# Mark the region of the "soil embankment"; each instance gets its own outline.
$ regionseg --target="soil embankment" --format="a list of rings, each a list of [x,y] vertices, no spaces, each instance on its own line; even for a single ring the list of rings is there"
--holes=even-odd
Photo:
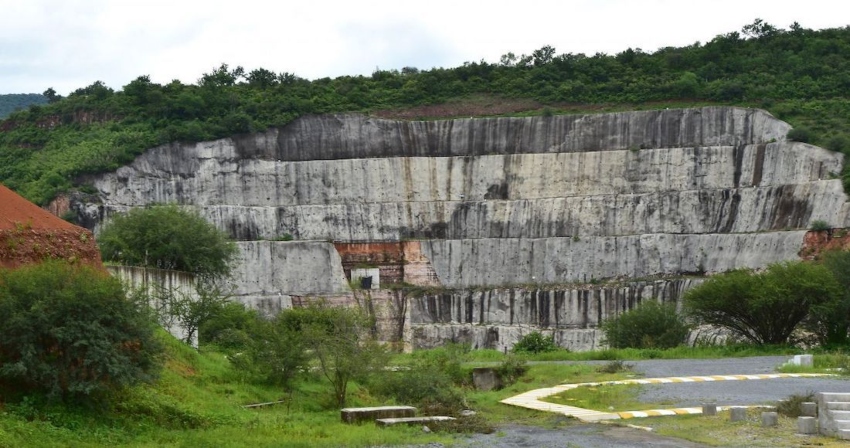
[[[4,186],[0,184],[0,267],[15,267],[48,259],[62,259],[72,262],[81,262],[101,266],[100,254],[91,232],[60,219],[23,198]]]

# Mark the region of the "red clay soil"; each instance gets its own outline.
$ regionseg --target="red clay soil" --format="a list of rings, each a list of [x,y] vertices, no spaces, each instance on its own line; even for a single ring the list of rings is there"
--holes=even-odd
[[[801,258],[808,260],[815,260],[823,251],[834,250],[846,250],[850,249],[850,230],[846,229],[834,229],[822,231],[810,231],[805,235],[803,246],[800,253]]]
[[[0,267],[15,267],[48,259],[62,259],[72,262],[82,262],[102,267],[100,255],[93,236],[90,231],[67,222],[55,216],[23,198],[4,186],[0,184]]]

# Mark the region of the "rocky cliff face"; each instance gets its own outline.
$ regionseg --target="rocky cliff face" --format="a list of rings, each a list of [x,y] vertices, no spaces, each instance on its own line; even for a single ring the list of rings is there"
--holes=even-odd
[[[355,262],[343,260],[326,241],[357,243],[421,240],[417,251],[444,287],[458,288],[587,282],[601,279],[659,277],[717,272],[738,267],[762,267],[770,263],[797,258],[806,228],[816,219],[838,226],[847,226],[847,206],[840,180],[835,179],[842,166],[842,155],[804,144],[784,141],[790,126],[759,110],[722,107],[575,116],[468,119],[420,122],[392,121],[353,115],[304,117],[281,129],[211,142],[156,147],[117,171],[93,179],[100,201],[71,204],[95,225],[115,212],[158,201],[197,206],[208,219],[240,240],[244,259],[236,280],[246,301],[287,306],[284,296],[337,296],[348,293],[345,275]],[[270,241],[286,235],[291,235],[298,243]],[[428,319],[412,316],[410,322],[429,326]]]

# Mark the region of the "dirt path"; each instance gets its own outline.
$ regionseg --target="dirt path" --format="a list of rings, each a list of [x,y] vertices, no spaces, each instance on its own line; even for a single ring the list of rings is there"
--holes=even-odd
[[[569,447],[616,448],[642,448],[646,447],[673,448],[690,448],[705,447],[705,445],[697,444],[680,439],[661,436],[645,430],[609,424],[576,424],[554,429],[548,429],[536,427],[513,425],[503,427],[493,434],[472,436],[468,441],[460,442],[458,446],[466,448],[501,448],[522,447],[557,448]]]

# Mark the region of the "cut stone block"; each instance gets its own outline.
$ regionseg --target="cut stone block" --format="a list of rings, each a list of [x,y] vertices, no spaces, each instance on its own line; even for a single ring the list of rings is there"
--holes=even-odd
[[[813,367],[813,355],[809,354],[805,354],[803,355],[795,355],[791,361],[791,364],[799,366],[808,367]]]
[[[384,418],[376,419],[375,421],[377,426],[390,426],[398,424],[416,425],[424,423],[450,421],[455,420],[455,418],[446,416],[424,416],[420,417],[390,418]]]
[[[730,410],[730,420],[734,422],[739,421],[745,421],[747,417],[747,407],[732,407]]]
[[[775,412],[763,412],[761,415],[762,427],[774,427],[778,425],[778,414]]]
[[[477,390],[488,391],[500,388],[501,386],[501,381],[494,368],[475,368],[473,371],[473,384]]]
[[[802,434],[817,434],[817,421],[815,417],[803,416],[805,417],[798,417],[797,426],[797,433]]]
[[[706,416],[715,416],[717,413],[717,405],[714,403],[706,403],[702,405],[702,414]]]
[[[817,417],[817,404],[813,402],[805,402],[801,404],[801,416],[806,417]]]
[[[372,421],[383,418],[396,418],[413,417],[416,413],[416,408],[411,406],[382,406],[378,407],[348,408],[341,409],[341,418],[344,423],[359,423],[365,421]]]

